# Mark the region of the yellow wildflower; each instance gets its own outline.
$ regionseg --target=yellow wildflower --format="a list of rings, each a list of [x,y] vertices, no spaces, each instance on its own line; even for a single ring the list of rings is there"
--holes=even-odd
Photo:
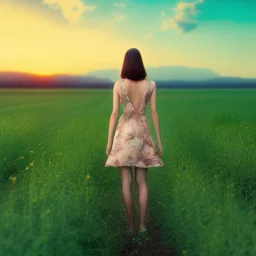
[[[16,184],[16,177],[11,177],[11,179],[14,185],[15,182]]]
[[[28,165],[33,166],[33,162],[32,162]]]
[[[91,176],[87,175],[87,179],[90,179],[90,177]]]

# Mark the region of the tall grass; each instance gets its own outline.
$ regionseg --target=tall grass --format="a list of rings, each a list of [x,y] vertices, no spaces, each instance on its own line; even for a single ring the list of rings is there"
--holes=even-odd
[[[2,91],[0,95],[0,122],[1,128],[0,149],[0,255],[118,255],[124,241],[120,234],[128,225],[121,197],[121,185],[118,168],[104,168],[106,158],[105,151],[110,113],[112,109],[112,92],[103,90],[32,91],[21,92],[16,91]],[[255,129],[256,115],[256,94],[254,90],[159,90],[157,96],[158,109],[164,149],[163,161],[167,165],[163,168],[150,168],[148,180],[150,192],[149,203],[149,214],[153,214],[160,223],[162,240],[170,247],[176,247],[179,252],[185,255],[254,255],[256,250],[255,179],[256,133]],[[152,134],[155,135],[149,109],[147,109]]]

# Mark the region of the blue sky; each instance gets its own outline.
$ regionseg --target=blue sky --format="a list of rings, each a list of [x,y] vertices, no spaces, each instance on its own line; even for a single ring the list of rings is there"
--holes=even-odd
[[[0,31],[5,39],[1,49],[5,57],[0,65],[0,69],[17,70],[44,74],[53,73],[75,73],[79,74],[98,69],[120,68],[125,51],[130,48],[135,47],[141,51],[146,67],[171,65],[169,66],[205,67],[210,68],[222,75],[249,77],[256,77],[256,0],[186,0],[182,1],[174,0],[139,0],[135,1],[131,0],[113,1],[91,0],[6,0],[0,3],[0,22],[6,26]],[[12,35],[18,33],[22,29],[27,36],[21,35],[14,44]],[[19,16],[20,20],[14,18]]]

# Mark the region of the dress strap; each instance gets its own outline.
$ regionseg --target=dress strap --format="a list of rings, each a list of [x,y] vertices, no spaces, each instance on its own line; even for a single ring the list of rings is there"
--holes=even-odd
[[[151,90],[151,84],[150,80],[147,79],[148,82],[147,91],[148,92],[152,91]]]
[[[125,89],[124,83],[124,79],[122,79],[121,82],[121,87],[126,100],[127,103],[129,100],[128,96]]]

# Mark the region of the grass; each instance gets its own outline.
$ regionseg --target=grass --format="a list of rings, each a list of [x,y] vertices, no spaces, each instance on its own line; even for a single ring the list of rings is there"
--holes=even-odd
[[[104,168],[108,127],[112,104],[112,90],[69,90],[61,91],[25,90],[0,90],[0,124],[1,128],[0,149],[0,255],[118,255],[124,242],[119,231],[128,225],[122,203],[119,171],[113,167]],[[256,90],[205,90],[158,90],[157,103],[164,149],[163,162],[167,165],[163,168],[150,168],[148,180],[150,192],[149,204],[150,212],[158,221],[162,240],[167,246],[174,247],[183,255],[255,255],[256,251],[256,214],[255,209],[256,195],[256,129]],[[155,133],[148,106],[147,111],[151,132],[155,138]],[[123,110],[120,104],[120,115]]]

